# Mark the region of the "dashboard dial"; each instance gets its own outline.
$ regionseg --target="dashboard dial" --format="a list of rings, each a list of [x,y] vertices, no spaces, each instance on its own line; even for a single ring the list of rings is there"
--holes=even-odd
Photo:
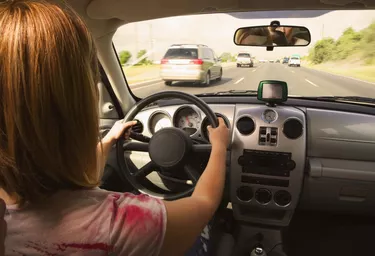
[[[190,107],[183,107],[178,110],[175,115],[174,120],[174,126],[183,130],[186,132],[190,135],[192,135],[197,132],[201,124],[201,119],[200,115],[192,108]]]
[[[172,125],[172,123],[170,117],[166,114],[162,112],[158,112],[154,114],[153,114],[150,119],[149,122],[149,129],[152,134],[153,134],[160,130],[164,128],[171,127]]]
[[[277,118],[277,114],[274,110],[270,109],[268,109],[264,111],[263,116],[262,116],[264,121],[268,123],[270,123],[274,122]]]

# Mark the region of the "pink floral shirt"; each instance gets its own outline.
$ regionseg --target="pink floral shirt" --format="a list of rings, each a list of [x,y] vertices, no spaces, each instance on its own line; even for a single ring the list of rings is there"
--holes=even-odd
[[[28,205],[21,209],[14,205],[7,206],[7,212],[5,218],[8,228],[5,244],[6,248],[6,255],[42,255],[47,256],[70,255],[84,255],[97,256],[108,255],[141,256],[158,256],[164,239],[167,218],[164,203],[160,200],[143,195],[135,195],[128,193],[116,193],[97,188],[89,190],[61,191],[52,196],[39,205]]]

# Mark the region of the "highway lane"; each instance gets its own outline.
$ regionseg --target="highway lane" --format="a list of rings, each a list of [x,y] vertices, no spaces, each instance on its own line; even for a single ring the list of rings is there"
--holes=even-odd
[[[221,81],[211,81],[210,86],[205,86],[197,84],[180,82],[175,83],[171,86],[166,86],[163,81],[159,81],[138,85],[131,88],[134,94],[142,98],[154,93],[161,91],[172,90],[176,90],[194,94],[233,90],[256,90],[260,80],[280,80],[288,82],[289,95],[302,96],[363,96],[375,98],[375,83],[366,82],[351,78],[331,74],[303,67],[291,67],[278,63],[263,63],[251,68],[245,68],[229,67],[224,69],[223,73],[223,77]]]

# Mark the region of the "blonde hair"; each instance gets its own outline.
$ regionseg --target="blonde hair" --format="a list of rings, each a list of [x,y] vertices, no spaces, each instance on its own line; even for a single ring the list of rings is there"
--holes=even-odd
[[[96,146],[98,141],[98,99],[97,94],[98,64],[94,42],[85,24],[71,8],[58,6],[45,1],[27,0],[0,2],[0,149],[0,186],[9,194],[19,198],[19,203],[39,201],[43,197],[61,189],[69,189],[90,188],[98,185]]]

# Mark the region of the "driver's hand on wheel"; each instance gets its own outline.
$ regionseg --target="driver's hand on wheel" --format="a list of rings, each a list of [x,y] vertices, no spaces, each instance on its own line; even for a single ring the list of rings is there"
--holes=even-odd
[[[227,147],[229,143],[229,130],[226,125],[223,119],[223,118],[220,117],[218,118],[219,124],[217,128],[212,128],[212,126],[208,126],[207,129],[208,129],[209,137],[211,143],[213,147]]]
[[[137,121],[122,122],[124,121],[122,120],[120,120],[116,122],[111,129],[106,135],[103,139],[103,141],[108,142],[111,144],[114,144],[124,133],[126,141],[128,139],[129,139],[131,128],[133,125],[137,124]]]

